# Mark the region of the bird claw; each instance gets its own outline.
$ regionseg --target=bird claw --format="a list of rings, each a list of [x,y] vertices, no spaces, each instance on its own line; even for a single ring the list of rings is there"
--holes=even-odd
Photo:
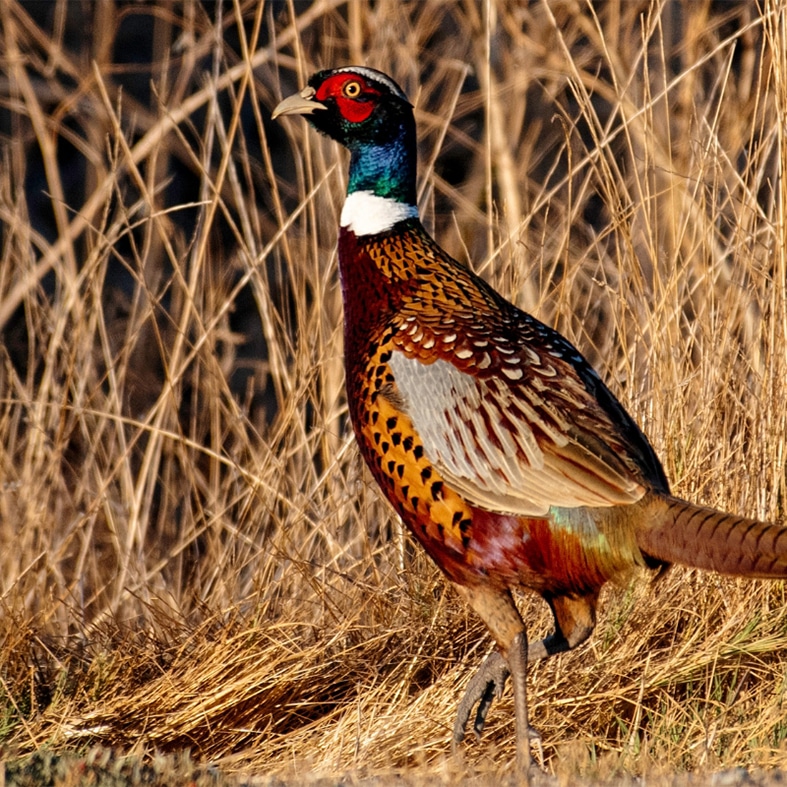
[[[464,740],[467,724],[474,709],[477,705],[473,727],[476,738],[480,739],[484,728],[487,715],[494,699],[500,699],[510,672],[505,659],[499,651],[495,650],[486,658],[477,672],[471,679],[463,697],[458,706],[456,719],[454,724],[452,748],[455,754],[459,754],[458,745]],[[528,727],[527,733],[531,746],[535,749],[539,765],[531,765],[531,770],[540,768],[542,773],[545,766],[543,746],[541,735],[532,727]]]
[[[499,699],[502,694],[507,679],[510,673],[507,663],[500,652],[495,649],[485,660],[478,671],[471,680],[462,699],[459,704],[453,730],[453,739],[454,747],[464,739],[467,724],[474,707],[477,707],[473,729],[476,736],[479,739],[484,729],[486,717],[494,699]]]
[[[543,773],[545,770],[545,763],[542,737],[538,731],[532,727],[529,727],[527,732],[531,747],[536,749],[538,760],[538,766],[532,765],[530,767],[537,767]]]

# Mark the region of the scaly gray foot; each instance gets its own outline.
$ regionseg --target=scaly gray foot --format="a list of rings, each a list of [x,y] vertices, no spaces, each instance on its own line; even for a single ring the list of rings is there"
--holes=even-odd
[[[494,699],[501,696],[507,679],[510,673],[505,660],[500,652],[495,649],[485,660],[477,672],[470,681],[463,697],[459,704],[453,730],[454,747],[464,739],[467,724],[473,709],[477,706],[473,727],[476,737],[480,738],[485,725],[486,717]]]

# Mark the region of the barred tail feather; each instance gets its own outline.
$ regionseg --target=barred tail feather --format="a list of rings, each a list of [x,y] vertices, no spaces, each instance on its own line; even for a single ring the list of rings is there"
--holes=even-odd
[[[657,497],[652,500],[637,530],[637,542],[642,552],[651,557],[660,560],[736,576],[767,578],[787,578],[787,526],[774,524],[728,514],[669,497]]]

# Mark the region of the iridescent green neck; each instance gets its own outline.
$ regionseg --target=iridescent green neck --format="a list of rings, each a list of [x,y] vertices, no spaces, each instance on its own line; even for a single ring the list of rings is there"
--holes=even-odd
[[[416,149],[414,133],[409,133],[406,127],[402,126],[396,136],[388,142],[381,144],[368,141],[350,141],[348,145],[351,151],[348,194],[360,191],[370,192],[377,196],[391,199],[411,205],[416,205]]]

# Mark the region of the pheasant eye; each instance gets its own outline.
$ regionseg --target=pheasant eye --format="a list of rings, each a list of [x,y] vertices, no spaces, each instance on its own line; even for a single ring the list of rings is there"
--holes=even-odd
[[[343,88],[343,93],[345,97],[352,99],[356,98],[360,95],[361,91],[361,84],[357,81],[353,80],[346,83]]]

